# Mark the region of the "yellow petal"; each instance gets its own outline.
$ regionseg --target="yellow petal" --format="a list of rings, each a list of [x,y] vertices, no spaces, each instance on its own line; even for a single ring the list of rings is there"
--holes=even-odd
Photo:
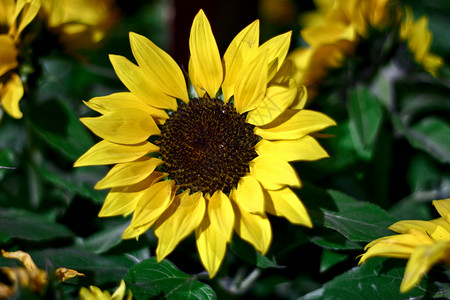
[[[254,177],[250,176],[244,176],[239,180],[237,188],[233,190],[236,201],[238,201],[240,207],[247,212],[260,214],[264,214],[264,194],[261,186],[259,182]]]
[[[265,215],[254,214],[247,212],[241,208],[239,206],[236,199],[232,199],[234,200],[233,206],[235,210],[236,217],[235,228],[236,231],[242,239],[248,242],[254,246],[256,250],[260,252],[264,256],[269,248],[271,241],[272,237],[272,233],[270,223],[268,219]]]
[[[161,89],[161,91],[173,97],[178,98],[186,102],[189,102],[185,79],[180,69],[174,60],[165,52],[144,36],[131,32],[130,33],[130,42],[134,57],[144,72],[148,80]]]
[[[160,131],[152,117],[148,114],[141,110],[132,108],[123,108],[125,109],[110,112],[98,117],[90,117],[82,118],[79,120],[94,133],[100,137],[111,142],[125,144],[135,144],[140,143],[146,140],[151,136],[160,134]]]
[[[266,189],[275,190],[279,189],[285,186],[300,187],[301,183],[299,178],[296,172],[289,163],[284,160],[273,154],[264,154],[257,157],[249,163],[250,169],[250,175],[256,178]]]
[[[22,12],[20,18],[20,20],[16,34],[18,37],[20,34],[27,25],[34,19],[38,12],[41,6],[41,0],[18,0],[17,2],[15,16],[16,20],[21,10]]]
[[[156,171],[154,171],[146,178],[140,182],[130,186],[118,187],[113,187],[108,194],[98,215],[100,217],[107,217],[121,215],[125,216],[130,214],[134,211],[139,200],[146,194],[145,191],[153,184],[169,174]]]
[[[450,221],[450,197],[449,199],[441,200],[435,200],[432,202],[436,209],[442,217],[444,217],[449,223]]]
[[[149,189],[145,190],[144,194],[138,202],[130,225],[123,233],[123,239],[128,239],[137,237],[142,234],[151,227],[154,223],[168,207],[172,200],[174,195],[173,193],[174,181],[170,180],[163,181],[153,184]]]
[[[247,59],[259,46],[259,20],[256,20],[241,31],[232,41],[224,54],[223,61],[225,76],[222,86],[223,95],[226,102],[228,101],[230,97],[234,95],[234,87],[240,73]]]
[[[61,267],[55,270],[55,272],[56,276],[58,277],[60,282],[63,282],[69,279],[79,276],[85,277],[85,273],[81,273],[75,270],[62,267]]]
[[[143,180],[153,172],[157,166],[163,164],[163,161],[157,158],[152,158],[144,157],[141,159],[133,162],[125,163],[118,164],[113,167],[104,178],[97,183],[95,187],[97,189],[103,189],[113,187],[125,186],[134,184],[139,182]]]
[[[444,228],[430,221],[414,220],[404,220],[395,223],[388,228],[396,232],[402,233],[406,232],[411,229],[416,229],[421,231],[427,234],[436,240],[450,240],[450,233]]]
[[[7,71],[14,69],[18,64],[17,59],[18,51],[16,47],[13,39],[9,35],[5,34],[1,34],[0,37],[0,76],[4,75]]]
[[[268,51],[268,61],[267,59],[268,67],[268,81],[270,81],[275,75],[282,65],[286,57],[290,44],[292,33],[291,31],[285,33],[272,38],[264,43],[259,49],[260,52]]]
[[[289,110],[282,114],[272,122],[267,125],[255,128],[255,133],[264,139],[275,140],[289,139],[290,140],[300,138],[308,134],[322,130],[330,126],[336,125],[335,121],[324,114],[309,110]]]
[[[126,286],[124,281],[123,278],[120,282],[119,286],[116,290],[111,297],[111,300],[123,300],[123,298],[125,295],[126,290]]]
[[[160,261],[170,254],[177,245],[182,240],[192,233],[200,224],[205,214],[206,204],[201,192],[198,192],[191,195],[188,193],[181,194],[177,196],[166,211],[156,221],[154,233],[158,238],[158,245],[156,251],[158,261]]]
[[[152,116],[157,119],[168,119],[169,116],[167,114],[164,110],[156,108],[145,103],[139,99],[133,94],[128,92],[121,92],[105,96],[93,98],[87,102],[84,102],[88,107],[102,114],[104,114],[112,111],[119,110],[126,108],[132,108],[139,109],[146,112]]]
[[[125,145],[113,143],[105,140],[102,140],[91,148],[74,163],[74,167],[93,165],[103,165],[120,163],[133,161],[149,153],[155,152],[159,151],[159,147],[149,142],[145,142],[133,145]]]
[[[450,249],[450,244],[447,240],[447,242],[441,242],[428,246],[428,245],[417,247],[413,252],[406,266],[404,276],[400,288],[400,292],[405,293],[419,283],[422,278],[431,268],[431,267],[442,259],[448,256],[448,252]]]
[[[142,101],[150,105],[158,108],[176,110],[177,106],[176,99],[164,93],[158,88],[154,86],[145,75],[143,71],[137,66],[129,61],[124,57],[116,55],[110,55],[109,58],[118,77],[130,91]]]
[[[206,91],[211,98],[215,98],[216,94],[220,87],[223,79],[223,71],[219,51],[214,37],[208,20],[202,9],[201,9],[194,19],[189,40],[189,45],[191,57],[189,63],[189,74],[195,74],[195,76],[191,76],[192,83],[199,97],[203,97]]]
[[[266,211],[274,215],[284,217],[292,223],[306,226],[312,228],[313,225],[307,211],[305,207],[301,201],[298,197],[292,190],[288,188],[284,188],[284,189],[273,191],[268,190],[267,192],[270,196],[270,198],[266,199]]]
[[[214,277],[219,269],[225,255],[226,249],[227,240],[215,227],[211,225],[208,216],[205,217],[199,226],[195,229],[196,237],[196,243],[199,255],[202,263],[205,268],[208,272],[210,278]]]
[[[20,78],[16,73],[12,73],[10,79],[3,85],[1,93],[2,93],[1,98],[3,109],[12,117],[18,119],[22,118],[23,115],[21,111],[19,106],[19,102],[22,98],[24,93],[22,82]]]
[[[237,112],[241,114],[254,109],[258,107],[264,99],[268,80],[267,79],[267,62],[268,52],[264,51],[249,63],[240,74],[236,82],[235,87],[234,104]]]
[[[208,213],[211,224],[214,227],[218,234],[220,234],[228,241],[226,242],[231,242],[234,224],[235,218],[234,213],[229,197],[221,191],[216,191],[210,198],[208,202]]]
[[[287,161],[297,161],[299,160],[312,161],[324,158],[329,157],[327,153],[313,137],[307,135],[299,139],[293,140],[289,140],[271,141],[263,139],[255,146],[255,151],[260,155],[264,154],[269,153],[276,155],[280,158]]]
[[[266,93],[263,100],[256,109],[248,112],[247,118],[247,122],[256,126],[260,126],[265,125],[271,122],[286,110],[293,102],[297,98],[298,90],[296,85],[294,81],[293,84],[295,84],[290,86],[276,85],[272,85],[267,88]]]

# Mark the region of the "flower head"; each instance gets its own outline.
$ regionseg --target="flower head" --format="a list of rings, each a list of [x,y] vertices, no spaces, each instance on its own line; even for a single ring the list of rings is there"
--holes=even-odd
[[[75,162],[75,166],[114,164],[109,173],[95,187],[99,189],[111,188],[99,215],[100,217],[134,214],[131,223],[124,233],[123,238],[136,238],[152,227],[159,240],[156,252],[159,261],[172,252],[179,242],[194,231],[201,260],[211,277],[215,275],[224,257],[227,243],[231,241],[233,230],[263,254],[268,250],[272,236],[270,223],[266,213],[284,217],[293,223],[312,227],[307,211],[290,187],[301,187],[300,179],[288,162],[298,160],[315,160],[329,156],[310,134],[336,124],[333,120],[321,113],[303,109],[306,98],[305,88],[298,86],[292,76],[294,72],[292,63],[285,59],[290,41],[290,33],[282,34],[259,46],[259,22],[255,21],[240,32],[230,44],[222,60],[208,20],[201,9],[193,21],[189,43],[191,55],[189,63],[189,78],[195,95],[189,96],[186,81],[181,70],[171,57],[145,37],[130,32],[131,47],[138,66],[121,56],[111,55],[110,59],[118,76],[130,91],[92,99],[85,104],[103,115],[99,117],[80,119],[83,123],[102,139]]]
[[[444,263],[450,266],[450,199],[444,200],[436,200],[432,202],[441,216],[442,217],[430,221],[412,220],[399,221],[388,228],[399,233],[398,235],[386,236],[373,241],[365,247],[366,252],[361,257],[359,263],[364,263],[366,260],[376,256],[380,256],[409,259],[406,266],[405,273],[400,288],[401,293],[406,292],[415,286],[428,271],[437,263]]]
[[[22,118],[22,113],[19,107],[19,101],[22,99],[24,92],[22,81],[16,71],[18,64],[18,57],[20,46],[20,37],[23,30],[36,16],[40,8],[41,4],[40,0],[6,0],[0,2],[0,99],[2,107],[9,115],[15,118]]]
[[[81,300],[121,300],[123,299],[125,295],[126,287],[124,280],[121,280],[119,287],[116,290],[112,295],[107,291],[101,291],[98,287],[94,286],[90,286],[89,289],[82,287],[80,290],[79,295]],[[131,300],[132,298],[132,294],[130,290],[129,290],[127,298],[127,300]]]

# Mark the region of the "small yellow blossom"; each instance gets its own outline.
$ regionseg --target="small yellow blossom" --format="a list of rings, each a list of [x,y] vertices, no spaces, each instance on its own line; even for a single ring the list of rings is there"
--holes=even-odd
[[[80,299],[81,300],[121,300],[123,299],[125,295],[126,287],[124,280],[121,280],[120,284],[116,291],[111,295],[108,291],[101,291],[98,287],[90,285],[89,290],[87,288],[83,287],[81,288],[79,293]],[[127,300],[131,300],[132,298],[132,293],[129,289]]]

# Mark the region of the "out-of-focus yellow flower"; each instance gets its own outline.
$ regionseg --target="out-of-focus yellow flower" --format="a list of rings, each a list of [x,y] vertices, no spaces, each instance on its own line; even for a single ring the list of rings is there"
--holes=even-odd
[[[373,257],[379,256],[408,259],[409,258],[401,285],[399,290],[403,293],[408,291],[420,282],[421,278],[437,263],[441,262],[450,266],[450,199],[433,201],[434,206],[442,217],[430,221],[412,220],[399,221],[388,228],[401,234],[398,235],[387,236],[374,240],[365,247],[366,252],[360,258],[360,264]]]
[[[406,9],[406,19],[402,22],[400,30],[400,37],[407,42],[408,47],[413,54],[416,62],[423,65],[424,69],[434,76],[436,76],[437,72],[444,64],[442,57],[441,57],[430,52],[430,48],[432,43],[432,35],[428,28],[428,20],[426,16],[423,16],[415,22],[411,9]]]
[[[19,53],[20,45],[20,36],[25,27],[34,19],[40,8],[41,4],[40,0],[0,0],[0,97],[2,108],[11,116],[18,119],[22,117],[22,113],[19,107],[19,102],[22,98],[24,93],[23,83],[15,70],[18,66],[18,61],[17,57]]]
[[[108,291],[101,291],[98,287],[94,286],[90,286],[89,289],[82,287],[79,292],[80,300],[121,300],[123,299],[125,295],[126,287],[124,280],[121,280],[120,284],[116,291],[111,295]],[[132,298],[132,293],[130,289],[128,292],[127,300],[131,300]]]
[[[2,250],[1,252],[4,258],[18,259],[22,263],[24,267],[17,267],[13,268],[5,267],[0,268],[0,271],[5,274],[10,281],[11,285],[0,282],[0,299],[8,298],[14,294],[20,285],[22,287],[27,288],[36,293],[41,293],[48,282],[48,277],[46,272],[38,268],[28,253],[22,251],[8,252]],[[75,276],[85,276],[85,275],[74,270],[63,268],[59,268],[55,272],[60,281],[64,281]]]
[[[42,14],[46,21],[48,28],[59,36],[59,41],[68,49],[80,49],[93,47],[101,41],[112,25],[116,23],[119,14],[113,0],[42,0]]]

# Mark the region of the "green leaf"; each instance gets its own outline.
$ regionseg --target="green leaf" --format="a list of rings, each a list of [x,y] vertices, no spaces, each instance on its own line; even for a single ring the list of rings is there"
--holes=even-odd
[[[320,265],[320,272],[324,272],[328,270],[337,264],[345,260],[349,257],[349,254],[332,251],[325,249],[324,249],[322,253],[322,255]]]
[[[346,239],[340,234],[334,231],[330,234],[324,234],[311,237],[311,242],[323,248],[333,250],[354,250],[363,249],[363,246],[358,243]]]
[[[36,214],[25,210],[0,208],[0,241],[5,242],[12,238],[15,238],[34,241],[46,241],[61,238],[70,238],[74,236],[72,232],[64,226],[46,218],[44,215]]]
[[[95,253],[103,253],[109,250],[120,243],[122,239],[123,230],[124,231],[128,225],[128,221],[122,221],[118,224],[109,224],[104,231],[97,232],[85,239],[77,239],[75,248]]]
[[[399,289],[403,276],[406,261],[381,258],[372,258],[362,265],[354,268],[336,277],[332,280],[324,284],[323,287],[299,298],[303,300],[334,299],[350,299],[355,300],[364,299],[379,300],[390,299],[419,299],[426,298],[445,293],[445,289],[439,290],[437,286],[430,281],[425,279],[414,288],[408,292],[403,294],[399,294]]]
[[[234,253],[236,253],[240,258],[249,263],[253,265],[257,266],[261,268],[283,268],[277,264],[274,257],[270,258],[262,255],[257,251],[249,244],[244,241],[235,235],[231,244],[230,247]]]
[[[103,256],[71,248],[60,248],[58,249],[47,249],[43,251],[30,251],[30,254],[37,265],[43,269],[55,269],[62,267],[73,269],[86,275],[85,280],[91,284],[98,286],[109,282],[117,284],[120,280],[124,278],[129,269],[137,262],[126,255]]]
[[[322,209],[324,226],[337,231],[349,240],[359,242],[368,242],[380,237],[392,234],[388,227],[397,221],[396,219],[378,206],[368,202],[358,201],[340,192],[330,190],[328,192],[337,208],[337,211],[332,211],[328,209]]]
[[[350,130],[356,150],[360,153],[362,157],[370,159],[373,153],[373,146],[382,121],[382,110],[378,98],[368,89],[361,86],[351,91],[348,104],[349,122]]]
[[[4,178],[6,173],[13,169],[15,169],[16,159],[16,158],[13,151],[9,150],[0,150],[0,181]]]
[[[167,260],[158,263],[154,257],[141,262],[130,269],[125,278],[128,287],[132,288],[133,296],[139,299],[159,298],[170,299],[217,299],[214,290],[209,286],[198,281],[195,275],[191,276],[182,272],[172,263]]]

